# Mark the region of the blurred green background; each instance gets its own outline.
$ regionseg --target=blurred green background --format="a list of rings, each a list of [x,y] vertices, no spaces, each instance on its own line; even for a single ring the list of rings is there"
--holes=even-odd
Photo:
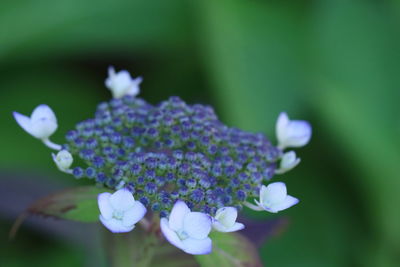
[[[15,110],[28,115],[37,104],[45,103],[54,108],[60,127],[52,140],[62,142],[64,133],[78,122],[92,115],[97,102],[111,98],[104,85],[108,65],[126,69],[136,76],[144,76],[141,97],[155,104],[171,95],[179,95],[187,102],[213,104],[223,122],[251,131],[263,131],[274,141],[275,121],[279,112],[286,110],[292,118],[309,120],[313,126],[312,143],[297,152],[303,162],[293,171],[274,179],[287,182],[289,193],[301,199],[300,204],[278,215],[289,218],[291,224],[281,234],[270,239],[259,249],[265,266],[400,266],[400,89],[400,1],[391,0],[351,1],[347,0],[327,1],[208,0],[98,1],[2,0],[0,6],[0,119],[1,127],[0,180],[3,194],[0,206],[0,248],[0,266],[102,266],[104,262],[99,238],[95,233],[91,243],[82,246],[82,240],[71,238],[54,228],[59,222],[53,222],[50,232],[42,222],[27,221],[15,241],[8,241],[7,234],[15,217],[30,200],[54,189],[77,185],[77,181],[57,171],[50,157],[49,150],[21,130],[13,120],[11,112]],[[66,225],[78,233],[98,226]],[[264,213],[258,219],[278,217]]]

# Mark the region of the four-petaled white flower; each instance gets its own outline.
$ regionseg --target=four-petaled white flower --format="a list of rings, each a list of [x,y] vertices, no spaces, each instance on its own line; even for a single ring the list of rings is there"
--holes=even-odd
[[[276,133],[278,141],[278,147],[282,149],[289,147],[301,147],[307,144],[310,140],[312,131],[311,126],[307,121],[299,120],[290,120],[288,116],[285,112],[281,112],[279,116],[276,125]]]
[[[57,166],[59,170],[68,173],[72,173],[72,171],[70,168],[73,162],[73,158],[69,151],[65,150],[60,150],[56,156],[53,152],[52,154],[52,157]]]
[[[300,158],[298,158],[297,159],[296,154],[294,151],[291,151],[284,153],[282,157],[281,156],[280,167],[274,172],[277,174],[282,174],[292,169],[297,166],[300,162]]]
[[[233,207],[225,207],[218,209],[215,216],[213,220],[213,224],[212,225],[215,230],[222,232],[232,232],[244,229],[245,226],[241,223],[236,222],[237,217],[238,213],[237,214],[237,209]]]
[[[108,77],[105,81],[106,87],[111,91],[114,98],[120,98],[126,95],[130,95],[135,96],[140,92],[139,84],[142,82],[142,78],[140,77],[133,79],[128,71],[122,70],[117,73],[113,67],[109,67],[108,72]]]
[[[284,210],[298,203],[299,201],[298,199],[286,194],[287,192],[286,185],[282,182],[276,182],[270,184],[267,186],[262,185],[260,192],[260,201],[255,200],[257,206],[249,203],[245,203],[245,205],[254,210],[260,211],[263,210],[274,213]]]
[[[98,205],[101,213],[99,217],[104,226],[114,233],[119,233],[128,232],[134,229],[136,223],[140,221],[145,215],[147,210],[141,202],[135,201],[133,195],[129,190],[125,189],[120,189],[112,194],[107,192],[98,195]]]
[[[13,115],[18,124],[28,133],[36,138],[41,140],[49,147],[56,150],[60,150],[62,146],[52,143],[49,138],[56,130],[58,126],[56,117],[54,113],[51,108],[43,104],[36,107],[32,113],[30,117],[21,114],[17,112],[13,112]]]
[[[212,224],[210,216],[200,212],[192,212],[184,202],[179,199],[175,204],[168,219],[164,218],[161,219],[160,224],[161,230],[166,238],[171,244],[188,253],[194,255],[207,254],[212,251],[212,241],[208,236],[211,230]]]

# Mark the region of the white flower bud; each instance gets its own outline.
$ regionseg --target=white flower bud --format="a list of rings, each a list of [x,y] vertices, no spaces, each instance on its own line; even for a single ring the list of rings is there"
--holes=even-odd
[[[213,225],[212,225],[215,230],[222,232],[232,232],[244,229],[245,226],[241,223],[236,222],[237,216],[237,209],[233,207],[224,207],[217,210],[215,217],[213,220]]]
[[[62,146],[52,143],[49,138],[56,130],[58,126],[56,117],[54,113],[51,108],[46,105],[40,105],[35,108],[30,117],[21,114],[17,112],[13,112],[13,115],[18,124],[28,133],[36,138],[41,140],[49,147],[56,150],[60,150]]]
[[[294,151],[291,151],[284,153],[281,159],[280,164],[280,168],[275,171],[276,174],[282,174],[292,169],[297,166],[300,162],[300,158],[298,158],[297,159],[296,154]]]
[[[312,131],[311,126],[307,121],[297,120],[289,120],[288,115],[283,111],[279,116],[276,125],[276,133],[278,141],[278,146],[282,149],[289,147],[301,147],[307,144],[310,140]]]
[[[114,98],[120,98],[126,95],[130,95],[135,96],[139,94],[140,90],[139,85],[142,81],[142,78],[140,77],[133,79],[128,71],[122,70],[116,73],[114,67],[109,67],[108,72],[109,75],[105,82],[106,87],[111,91]]]
[[[71,170],[69,169],[73,162],[73,158],[71,154],[66,150],[60,150],[56,156],[53,152],[52,155],[53,159],[59,169],[60,170],[64,172],[71,173]]]

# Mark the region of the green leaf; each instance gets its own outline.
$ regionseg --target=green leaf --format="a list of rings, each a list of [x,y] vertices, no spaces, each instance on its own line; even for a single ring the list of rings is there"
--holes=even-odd
[[[242,235],[237,233],[229,233],[211,232],[210,237],[213,241],[213,252],[208,255],[201,255],[195,256],[196,260],[200,263],[200,266],[208,267],[209,266],[228,267],[237,266],[235,267],[246,266],[262,266],[258,254],[257,250],[249,240]]]
[[[97,195],[110,190],[104,188],[100,188],[93,186],[81,186],[83,187],[78,187],[61,191],[38,200],[30,206],[27,210],[30,214],[36,214],[83,222],[94,222],[98,221],[99,212],[97,204]]]
[[[45,216],[82,222],[94,222],[98,221],[99,212],[97,204],[97,198],[98,194],[109,191],[108,189],[91,186],[81,186],[55,193],[42,198],[33,203],[27,210],[18,217],[13,226],[10,232],[10,238],[14,238],[20,226],[27,217],[33,214]]]

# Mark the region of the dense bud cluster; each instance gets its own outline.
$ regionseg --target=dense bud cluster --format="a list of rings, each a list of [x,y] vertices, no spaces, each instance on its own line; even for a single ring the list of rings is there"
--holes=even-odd
[[[263,180],[269,180],[274,175],[277,161],[281,155],[281,150],[273,146],[264,135],[251,133],[228,127],[220,122],[211,107],[200,105],[188,105],[177,97],[173,97],[154,106],[141,99],[127,95],[123,97],[99,104],[94,118],[78,123],[75,130],[69,131],[66,136],[67,144],[62,147],[69,151],[75,158],[79,157],[86,163],[87,167],[75,167],[72,173],[77,178],[87,177],[107,187],[114,189],[125,187],[130,190],[135,198],[148,208],[159,213],[161,217],[167,216],[177,199],[184,200],[190,209],[203,212],[214,216],[219,207],[233,206],[239,209],[248,197],[258,197]]]

